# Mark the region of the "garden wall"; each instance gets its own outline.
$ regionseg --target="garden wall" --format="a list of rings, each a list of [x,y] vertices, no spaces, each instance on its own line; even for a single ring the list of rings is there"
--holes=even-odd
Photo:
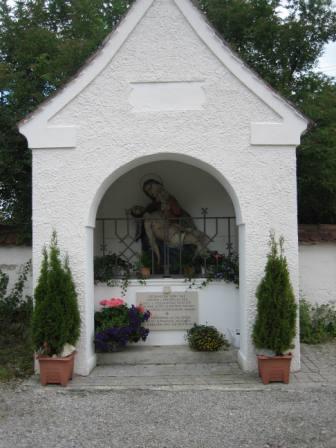
[[[30,260],[32,256],[32,251],[31,247],[23,246],[17,246],[13,245],[5,246],[0,245],[0,270],[9,276],[8,291],[12,288],[17,280],[22,266]],[[32,276],[30,271],[25,287],[23,294],[32,295]]]
[[[336,303],[336,243],[331,242],[327,243],[320,242],[315,244],[301,244],[299,248],[299,264],[300,286],[300,294],[310,302],[321,304],[330,302],[331,301]]]
[[[299,248],[300,284],[300,290],[301,296],[305,297],[309,302],[316,303],[327,303],[331,301],[336,301],[336,243],[332,241],[330,242],[320,242],[311,243],[301,242]],[[17,279],[20,267],[30,259],[32,254],[30,247],[22,246],[6,246],[0,245],[0,269],[9,275],[10,283],[11,287]],[[104,295],[117,292],[100,286],[95,286],[95,295],[96,301],[102,299]],[[26,294],[32,294],[32,285],[31,276],[29,276],[26,288]],[[135,297],[135,287],[131,286],[129,290],[130,294]],[[182,287],[187,285],[179,283],[179,287],[175,289],[180,291]],[[213,284],[208,287],[216,290],[216,286]],[[150,280],[147,286],[152,285],[154,280]],[[203,297],[203,292],[202,290],[199,297]],[[236,327],[236,320],[232,327]],[[143,286],[139,291],[143,291]],[[167,282],[171,280],[164,280]]]
[[[312,303],[316,303],[321,304],[331,302],[336,302],[336,224],[320,224],[318,225],[299,225],[299,242],[300,240],[299,255],[300,289],[300,295]]]

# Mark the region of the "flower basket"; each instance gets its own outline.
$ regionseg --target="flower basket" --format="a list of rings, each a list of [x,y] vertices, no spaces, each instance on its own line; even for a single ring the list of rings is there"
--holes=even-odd
[[[135,307],[134,305],[128,306],[121,298],[114,298],[110,299],[105,299],[99,302],[103,306],[102,310],[95,313],[95,337],[94,341],[97,352],[114,352],[122,350],[129,343],[134,343],[146,340],[149,333],[149,329],[145,328],[144,323],[150,318],[150,311],[145,311],[142,306]]]

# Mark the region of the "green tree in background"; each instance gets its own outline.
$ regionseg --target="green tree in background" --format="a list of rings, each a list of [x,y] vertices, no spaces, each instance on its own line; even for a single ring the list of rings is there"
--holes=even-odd
[[[278,0],[199,0],[200,7],[218,31],[246,62],[277,90],[298,106],[315,121],[316,125],[304,138],[298,153],[299,207],[301,222],[336,222],[335,195],[336,187],[335,154],[336,150],[335,128],[333,118],[335,114],[335,84],[333,80],[317,74],[313,71],[326,43],[336,39],[336,14],[332,7],[332,0],[290,0],[282,5],[282,14],[278,14],[282,3]],[[16,131],[16,123],[74,74],[85,60],[101,43],[106,35],[114,28],[133,0],[17,0],[12,7],[6,0],[2,0],[0,7],[0,213],[0,221],[17,225],[22,230],[23,238],[29,236],[31,224],[31,169],[30,152],[23,137]]]
[[[309,83],[302,92],[302,108],[308,116],[314,120],[315,126],[302,139],[302,143],[298,150],[298,194],[299,216],[302,223],[336,223],[336,84],[330,82],[326,77],[317,79],[311,78]]]
[[[275,0],[199,0],[201,7],[217,30],[229,43],[236,52],[273,87],[302,110],[314,123],[310,130],[303,136],[302,143],[298,149],[298,197],[299,219],[300,223],[336,223],[336,87],[335,80],[314,72],[325,45],[328,41],[336,40],[336,14],[332,6],[332,0],[290,0],[286,3]],[[278,13],[282,2],[282,14]]]
[[[28,242],[31,236],[31,154],[24,138],[17,132],[16,123],[34,109],[47,97],[75,73],[81,65],[99,45],[127,10],[131,2],[127,0],[106,1],[100,0],[19,0],[11,7],[6,0],[0,2],[0,183],[0,222],[13,225],[20,229],[20,239]]]

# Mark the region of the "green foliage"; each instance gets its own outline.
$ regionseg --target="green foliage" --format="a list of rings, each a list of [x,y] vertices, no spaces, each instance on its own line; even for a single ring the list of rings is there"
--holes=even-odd
[[[138,258],[138,262],[135,267],[136,270],[138,270],[142,267],[151,268],[152,266],[152,258],[150,253],[148,252],[141,252],[141,253]]]
[[[100,310],[95,312],[95,331],[100,332],[112,327],[121,327],[129,325],[129,307],[125,304],[117,307],[105,307]]]
[[[336,337],[336,307],[332,304],[312,305],[302,298],[300,301],[300,338],[301,342],[309,344],[317,344],[326,342],[332,340]]]
[[[199,0],[201,7],[217,30],[248,64],[260,74],[274,88],[290,100],[315,122],[314,126],[306,133],[298,150],[298,188],[299,222],[304,223],[336,223],[336,129],[335,125],[336,103],[336,89],[335,80],[314,72],[319,58],[323,54],[324,45],[331,40],[336,40],[336,14],[331,0],[304,1],[294,0],[283,2],[276,0]],[[280,6],[284,13],[279,15]]]
[[[253,342],[257,348],[272,350],[277,355],[281,355],[288,349],[293,348],[292,343],[296,333],[296,314],[297,308],[294,293],[290,281],[286,258],[283,253],[283,238],[280,238],[279,244],[276,242],[273,234],[271,234],[270,241],[270,252],[268,255],[265,270],[265,274],[258,287],[256,292],[257,302],[257,315],[253,330]]]
[[[314,120],[317,126],[307,133],[298,152],[299,202],[300,221],[308,223],[323,222],[336,222],[335,201],[335,118],[335,82],[313,72],[327,42],[336,39],[336,19],[331,0],[318,0],[314,1],[292,0],[285,2],[278,0],[199,0],[200,6],[217,30],[248,64],[276,89],[296,104]],[[31,229],[31,155],[24,138],[17,131],[16,122],[32,110],[74,74],[92,52],[97,49],[109,31],[113,29],[134,0],[73,0],[41,0],[37,1],[21,0],[10,2],[3,0],[0,5],[0,221],[15,225],[22,231],[21,240],[29,241]],[[279,15],[280,5],[285,14]],[[320,197],[324,197],[324,206],[321,205]]]
[[[74,345],[77,341],[79,337],[80,325],[80,319],[75,288],[67,259],[62,263],[55,233],[54,231],[50,246],[49,253],[44,248],[39,279],[35,291],[35,306],[33,316],[33,340],[36,351],[50,356],[61,352],[66,343]]]
[[[114,278],[123,277],[129,277],[132,267],[131,263],[128,262],[116,254],[109,254],[107,255],[94,257],[94,278],[95,282],[111,282]]]
[[[16,123],[37,106],[75,73],[92,52],[96,50],[106,36],[117,24],[132,2],[132,0],[105,1],[101,0],[64,0],[41,0],[37,1],[19,0],[12,2],[1,0],[0,5],[0,181],[0,222],[16,225],[21,233],[21,240],[28,242],[31,237],[31,153],[23,136],[17,132]]]
[[[252,67],[277,90],[289,97],[296,91],[298,79],[305,78],[308,72],[315,68],[316,62],[321,55],[325,44],[336,37],[336,14],[332,7],[332,0],[321,0],[313,1],[292,0],[284,3],[279,0],[200,0],[200,4],[210,21],[219,32],[248,64]],[[282,7],[284,14],[279,15],[279,7]]]
[[[5,329],[7,324],[17,324],[18,328],[18,333],[19,335],[21,321],[23,326],[25,326],[30,317],[32,308],[32,299],[28,296],[24,296],[23,292],[26,281],[31,269],[31,260],[21,267],[18,279],[10,292],[7,291],[9,278],[7,274],[3,273],[0,269],[0,329]]]
[[[150,317],[150,312],[141,306],[136,307],[133,305],[129,306],[122,301],[124,300],[117,298],[104,299],[99,303],[104,305],[102,310],[95,313],[95,337],[94,341],[97,352],[106,352],[118,350],[124,347],[130,342],[134,343],[146,340],[149,333],[149,329],[145,328],[144,324]]]
[[[303,110],[314,120],[315,126],[302,139],[302,143],[298,150],[298,185],[299,213],[300,221],[304,223],[336,223],[336,104],[336,85],[325,79],[312,77],[305,87],[305,91],[299,99]]]
[[[11,291],[8,291],[8,276],[0,270],[0,371],[0,381],[12,379],[14,377],[23,377],[32,373],[33,369],[33,351],[31,341],[31,329],[32,299],[28,296],[24,296],[24,286],[31,268],[31,263],[29,262],[22,267],[17,281]]]
[[[187,331],[186,339],[191,349],[199,351],[210,351],[208,352],[217,351],[221,349],[227,350],[229,346],[228,342],[222,333],[221,333],[213,326],[203,325],[199,325],[195,324],[192,328]]]

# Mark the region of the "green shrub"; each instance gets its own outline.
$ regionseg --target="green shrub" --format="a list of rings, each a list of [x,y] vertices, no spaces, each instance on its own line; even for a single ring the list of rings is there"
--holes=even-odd
[[[329,341],[336,337],[336,306],[331,304],[313,305],[309,303],[304,299],[300,299],[300,336],[301,342],[309,344],[317,344]]]
[[[18,279],[12,289],[8,293],[9,276],[0,270],[0,330],[4,328],[8,324],[23,322],[23,323],[30,319],[32,308],[32,300],[30,296],[24,296],[23,292],[25,283],[26,283],[28,275],[31,270],[31,261],[29,261],[21,267]]]
[[[270,235],[270,250],[265,268],[265,274],[258,287],[256,292],[257,302],[257,314],[252,336],[255,347],[261,349],[267,349],[272,351],[277,355],[281,355],[288,349],[293,348],[292,343],[296,333],[296,316],[297,308],[294,293],[290,281],[286,258],[283,253],[283,238],[280,238],[279,244],[276,242],[273,234]]]
[[[225,337],[213,326],[204,325],[200,325],[194,324],[194,326],[190,329],[187,332],[186,338],[191,349],[199,351],[217,351],[221,349],[227,349],[229,346],[229,344]]]
[[[31,268],[31,261],[22,266],[17,282],[12,289],[8,292],[8,275],[4,273],[0,270],[0,366],[0,381],[9,380],[15,377],[23,377],[33,373],[33,349],[31,341],[31,328],[32,298],[23,294],[24,286]]]
[[[55,355],[59,355],[66,343],[74,345],[77,341],[79,337],[80,327],[80,319],[75,288],[67,258],[63,264],[60,258],[60,252],[57,243],[56,233],[54,231],[51,242],[49,253],[44,248],[40,274],[34,295],[35,301],[35,306],[33,316],[33,340],[36,352],[50,356]]]

